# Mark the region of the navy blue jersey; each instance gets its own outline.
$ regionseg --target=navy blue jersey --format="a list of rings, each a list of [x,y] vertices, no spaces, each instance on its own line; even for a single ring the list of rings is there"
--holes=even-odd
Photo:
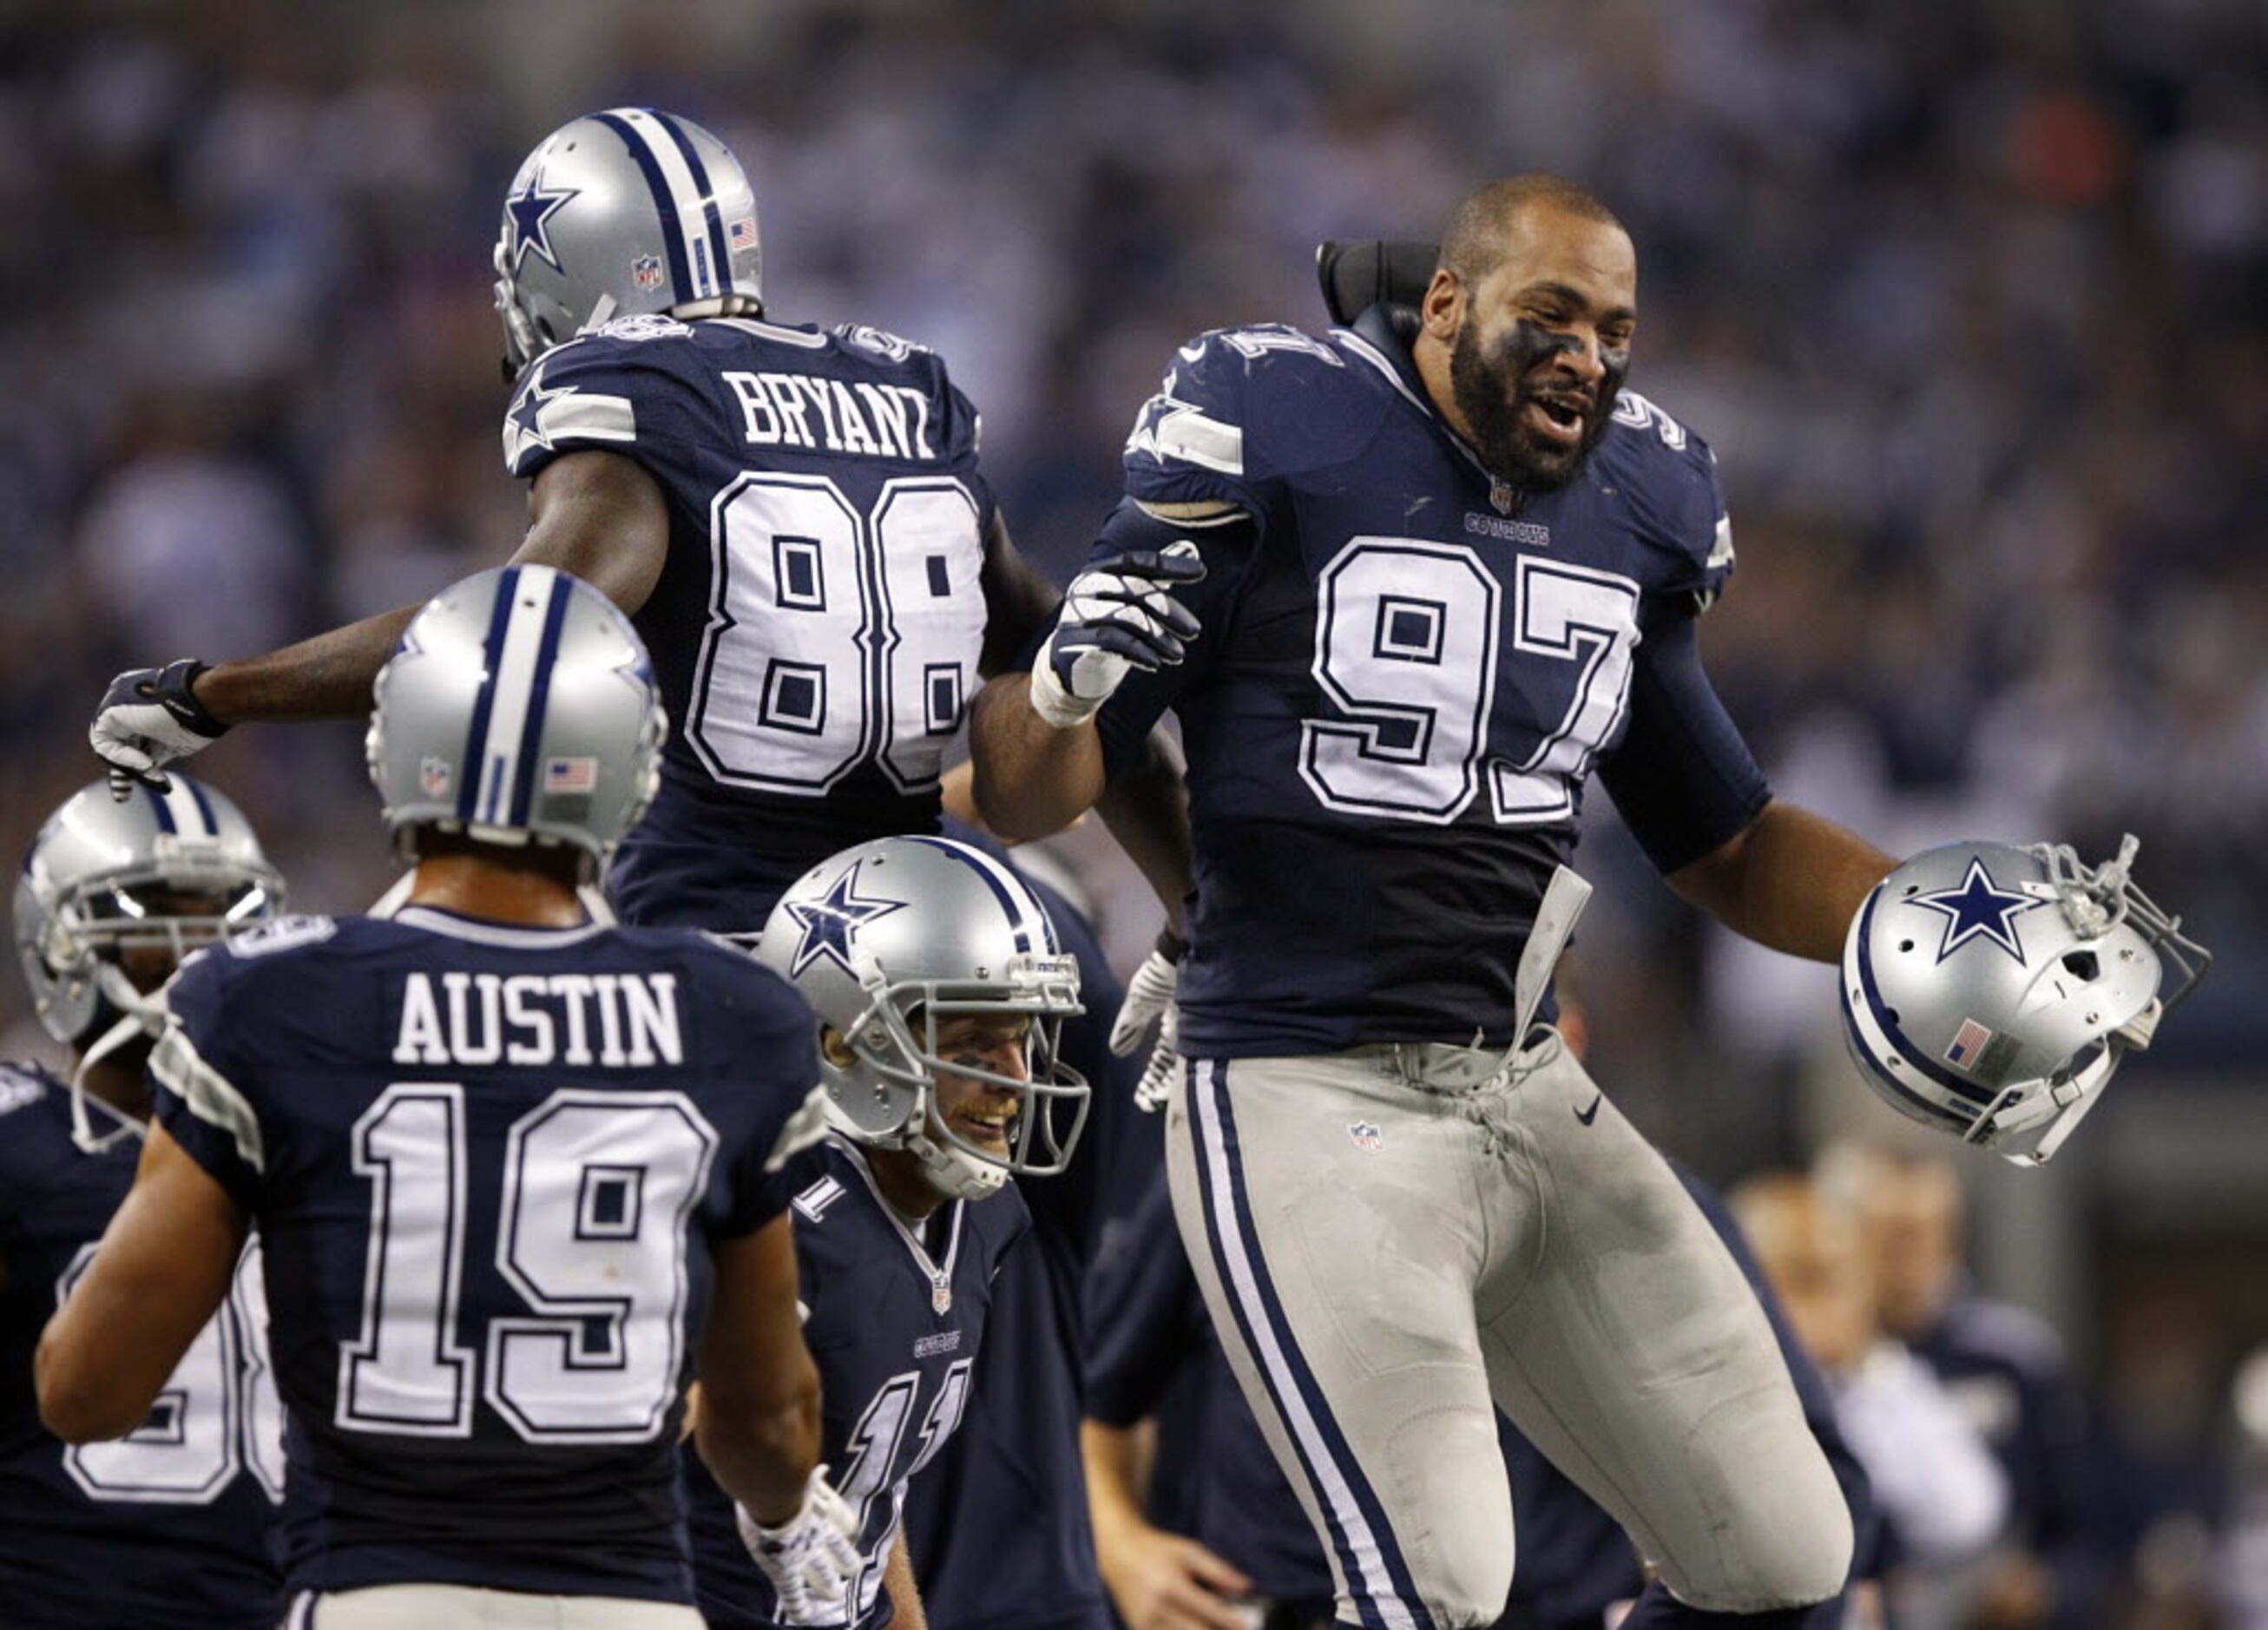
[[[257,1242],[248,1247],[228,1300],[170,1376],[145,1427],[116,1442],[68,1447],[40,1424],[33,1383],[33,1350],[65,1288],[86,1269],[97,1243],[131,1185],[143,1144],[137,1136],[114,1136],[101,1154],[83,1153],[72,1141],[68,1088],[38,1068],[0,1065],[0,1625],[99,1630],[135,1624],[179,1623],[244,1627],[273,1626],[282,1615],[281,1580],[269,1543],[283,1482],[281,1413],[269,1367]],[[126,1124],[99,1100],[88,1105],[99,1134],[119,1134]]]
[[[799,1169],[805,1183],[792,1202],[806,1338],[821,1376],[823,1415],[821,1459],[861,1523],[858,1543],[866,1562],[858,1580],[855,1630],[873,1630],[893,1618],[883,1575],[902,1522],[908,1482],[922,1471],[961,1423],[1003,1256],[1028,1227],[1028,1214],[1012,1185],[980,1202],[947,1201],[916,1232],[889,1207],[857,1148],[830,1135],[818,1160]],[[739,1538],[730,1501],[690,1453],[686,1458],[702,1611],[717,1630],[772,1626],[777,1597]]]
[[[1211,333],[1186,345],[1140,417],[1124,458],[1127,497],[1137,505],[1232,505],[1241,520],[1190,528],[1210,575],[1181,594],[1204,626],[1183,666],[1130,678],[1103,710],[1100,727],[1114,769],[1169,704],[1182,720],[1196,842],[1196,889],[1180,979],[1181,1041],[1190,1056],[1297,1055],[1388,1040],[1507,1042],[1520,948],[1553,867],[1571,857],[1585,779],[1616,754],[1655,690],[1647,666],[1677,646],[1731,570],[1730,531],[1712,456],[1697,436],[1630,391],[1581,477],[1565,490],[1515,504],[1430,406],[1409,357],[1388,328],[1367,322],[1318,339],[1282,326]],[[1653,850],[1672,867],[1720,844],[1763,807],[1761,776],[1750,786],[1673,788],[1679,834]]]
[[[816,1122],[814,1033],[807,1009],[785,982],[729,945],[686,930],[515,929],[415,907],[389,920],[290,918],[192,957],[168,992],[173,1020],[151,1062],[165,1126],[259,1222],[277,1377],[289,1413],[284,1526],[291,1586],[317,1591],[413,1582],[689,1603],[694,1599],[676,1456],[684,1396],[713,1286],[711,1243],[753,1233],[785,1208],[789,1182],[772,1168]]]
[[[1063,1025],[1062,1056],[1093,1085],[1092,1110],[1068,1170],[1019,1185],[1032,1214],[1031,1236],[1002,1264],[964,1425],[909,1488],[904,1524],[913,1567],[932,1630],[1109,1630],[1114,1622],[1096,1564],[1078,1436],[1081,1409],[1078,1358],[1079,1297],[1109,1187],[1123,1170],[1116,1154],[1130,1132],[1158,1139],[1162,1117],[1141,1114],[1131,1101],[1143,1059],[1113,1056],[1106,1038],[1123,992],[1087,925],[1068,900],[1016,865],[1016,858],[981,834],[948,822],[948,836],[981,845],[1010,865],[1042,900],[1063,948],[1079,959],[1083,1013]]]
[[[625,920],[738,930],[762,923],[747,891],[774,895],[828,854],[873,837],[933,829],[940,757],[974,690],[985,614],[980,578],[993,499],[977,470],[978,417],[933,352],[866,327],[824,331],[736,318],[681,323],[652,316],[627,319],[546,354],[525,372],[504,423],[504,456],[512,474],[530,479],[562,454],[598,448],[634,458],[660,485],[671,519],[666,564],[634,623],[649,647],[672,724],[659,797],[620,852],[611,889]]]
[[[1160,1425],[1152,1479],[1174,1491],[1177,1509],[1152,1512],[1152,1520],[1191,1535],[1248,1575],[1257,1594],[1273,1601],[1326,1605],[1333,1592],[1328,1562],[1289,1483],[1284,1479],[1219,1343],[1180,1243],[1161,1168],[1134,1210],[1112,1221],[1086,1289],[1087,1412],[1106,1424],[1125,1427],[1155,1413]],[[1634,1599],[1646,1584],[1636,1553],[1615,1521],[1499,1415],[1498,1428],[1515,1514],[1519,1558],[1506,1625],[1565,1630],[1597,1626],[1612,1605]],[[1678,1174],[1757,1291],[1786,1358],[1808,1421],[1835,1470],[1859,1530],[1861,1572],[1869,1572],[1876,1528],[1867,1482],[1837,1427],[1823,1378],[1800,1350],[1723,1202],[1683,1168]],[[1842,1623],[1840,1601],[1813,1610],[1818,1626]]]

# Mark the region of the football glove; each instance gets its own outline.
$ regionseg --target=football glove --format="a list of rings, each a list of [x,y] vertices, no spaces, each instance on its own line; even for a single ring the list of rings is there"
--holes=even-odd
[[[1179,664],[1201,628],[1196,617],[1172,596],[1174,589],[1203,579],[1206,570],[1195,543],[1184,538],[1160,550],[1131,551],[1091,566],[1071,580],[1057,624],[1034,661],[1029,695],[1034,710],[1053,728],[1067,729],[1089,720],[1123,681],[1130,667],[1151,671]]]
[[[758,1523],[743,1507],[734,1506],[740,1535],[754,1560],[771,1583],[777,1597],[777,1622],[796,1626],[848,1624],[856,1616],[851,1597],[863,1562],[854,1541],[858,1522],[849,1505],[827,1479],[827,1466],[816,1466],[806,1486],[802,1507],[793,1517],[775,1528]]]
[[[1167,929],[1132,976],[1108,1039],[1112,1052],[1120,1058],[1131,1056],[1155,1026],[1156,1040],[1133,1095],[1136,1106],[1146,1114],[1162,1110],[1182,1063],[1177,1049],[1177,1010],[1175,1005],[1179,959],[1185,947],[1178,935]]]
[[[107,766],[112,796],[123,801],[136,783],[164,791],[171,789],[162,767],[193,755],[225,733],[228,726],[212,715],[193,694],[194,682],[208,667],[202,662],[184,658],[163,667],[130,670],[117,676],[107,689],[89,730],[90,744]]]

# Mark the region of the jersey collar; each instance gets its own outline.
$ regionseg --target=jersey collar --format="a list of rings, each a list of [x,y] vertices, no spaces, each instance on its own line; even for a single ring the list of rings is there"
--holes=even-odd
[[[944,1201],[951,1213],[947,1223],[946,1252],[942,1265],[934,1260],[920,1238],[882,1193],[859,1147],[838,1132],[828,1132],[826,1140],[845,1155],[870,1193],[879,1212],[887,1220],[932,1289],[932,1307],[941,1313],[948,1306],[967,1208],[967,1203],[957,1199]],[[945,1307],[937,1307],[939,1297],[945,1298]]]
[[[1510,491],[1487,469],[1469,443],[1443,417],[1432,402],[1403,329],[1411,313],[1409,307],[1381,302],[1366,308],[1351,328],[1333,330],[1347,349],[1385,377],[1403,397],[1417,409],[1491,490],[1492,504],[1499,490]],[[1396,313],[1402,313],[1404,322],[1397,325]]]
[[[475,943],[516,948],[550,948],[576,944],[600,933],[604,926],[593,920],[566,927],[543,927],[509,924],[468,916],[435,906],[419,904],[401,907],[392,917],[394,922]]]

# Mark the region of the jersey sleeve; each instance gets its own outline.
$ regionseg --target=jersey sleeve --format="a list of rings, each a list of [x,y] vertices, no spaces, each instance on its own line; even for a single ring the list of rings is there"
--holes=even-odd
[[[1156,393],[1143,404],[1125,447],[1123,460],[1126,496],[1139,505],[1228,504],[1263,521],[1280,480],[1260,455],[1262,439],[1252,433],[1252,410],[1266,395],[1255,386],[1263,370],[1272,374],[1284,350],[1300,341],[1328,355],[1328,349],[1289,328],[1219,331],[1199,336],[1180,349]]]
[[[1631,496],[1644,534],[1668,558],[1665,569],[1650,586],[1650,595],[1661,606],[1696,615],[1706,610],[1725,590],[1735,564],[1729,511],[1715,455],[1705,441],[1644,397],[1625,391],[1615,409],[1619,428],[1626,429],[1645,447],[1645,479],[1636,483]]]
[[[556,458],[586,449],[615,452],[635,459],[667,489],[694,476],[700,447],[738,444],[741,429],[727,422],[712,379],[700,361],[684,326],[665,320],[636,319],[556,349],[533,363],[521,378],[502,424],[503,455],[509,474],[530,480]]]
[[[721,1238],[754,1234],[782,1213],[809,1178],[810,1153],[825,1132],[824,1093],[820,1088],[815,1026],[806,1006],[785,982],[735,951],[725,953],[746,965],[728,968],[713,1034],[721,1034],[725,1088],[756,1106],[739,1147],[729,1150],[724,1200],[716,1231]]]
[[[166,991],[166,1022],[149,1064],[156,1115],[171,1137],[245,1209],[254,1210],[265,1176],[265,1138],[256,1071],[232,1044],[227,1013],[232,991],[232,957],[221,947],[192,955]]]

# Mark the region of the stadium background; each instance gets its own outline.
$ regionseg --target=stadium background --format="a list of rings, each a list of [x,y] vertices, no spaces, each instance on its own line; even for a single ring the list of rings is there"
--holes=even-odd
[[[0,4],[0,841],[21,846],[43,813],[93,773],[84,724],[110,674],[133,663],[247,653],[423,594],[510,550],[522,494],[502,473],[489,258],[502,191],[523,151],[567,115],[615,102],[661,103],[707,122],[747,160],[761,206],[771,315],[877,323],[939,347],[986,415],[988,465],[1023,548],[1062,576],[1113,497],[1118,443],[1175,344],[1200,328],[1265,319],[1320,324],[1310,260],[1318,238],[1426,237],[1473,181],[1521,167],[1557,168],[1602,192],[1635,231],[1645,317],[1633,382],[1712,442],[1732,497],[1741,571],[1705,633],[1711,667],[1781,789],[1902,850],[1961,835],[2146,840],[2141,876],[2221,957],[2213,978],[2048,1173],[1967,1156],[1981,1283],[2052,1318],[2088,1376],[2146,1624],[2268,1623],[2268,1364],[2243,1367],[2268,1334],[2268,1120],[2260,1105],[2268,884],[2268,9],[2235,0],[1940,0],[1321,4],[651,4],[30,5]],[[1896,1130],[1842,1062],[1829,974],[1752,954],[1701,926],[1649,877],[1600,798],[1584,867],[1603,886],[1576,955],[1601,1077],[1647,1130],[1718,1179],[1805,1159],[1834,1132]],[[351,910],[387,879],[352,729],[240,731],[197,763],[249,809],[308,909]],[[1138,955],[1151,910],[1094,838],[1067,843],[1123,955]],[[48,1051],[13,981],[0,1005],[10,1054]]]

